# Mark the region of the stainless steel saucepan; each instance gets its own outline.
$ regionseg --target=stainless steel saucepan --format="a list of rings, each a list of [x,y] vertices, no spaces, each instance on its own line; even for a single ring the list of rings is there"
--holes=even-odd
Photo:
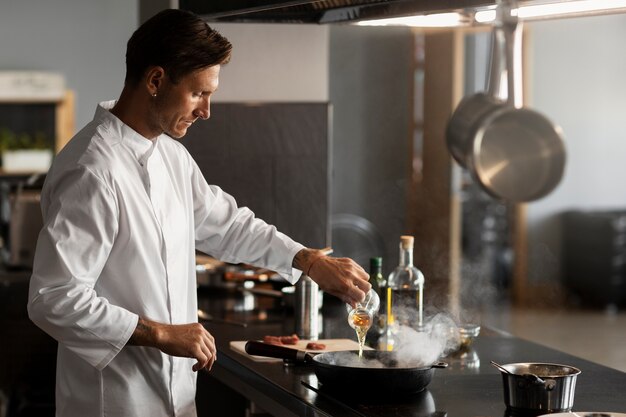
[[[510,409],[525,412],[535,412],[539,411],[554,412],[570,411],[573,406],[576,382],[577,377],[582,371],[572,366],[550,363],[511,363],[498,366],[502,373],[505,406]]]

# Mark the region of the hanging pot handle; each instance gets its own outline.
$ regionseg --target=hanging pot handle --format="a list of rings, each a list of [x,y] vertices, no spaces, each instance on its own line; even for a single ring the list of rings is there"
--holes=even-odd
[[[517,108],[521,108],[523,104],[522,49],[523,25],[519,20],[517,16],[512,14],[512,10],[517,9],[517,0],[499,0],[496,11],[496,19],[494,32],[500,34],[498,40],[503,42],[503,48],[505,59],[506,85],[507,93],[506,101],[509,106]]]
[[[491,34],[491,55],[489,72],[487,76],[487,94],[495,99],[504,101],[508,97],[503,93],[502,84],[503,79],[506,75],[506,69],[505,60],[506,56],[505,51],[505,37],[498,17],[497,16]]]

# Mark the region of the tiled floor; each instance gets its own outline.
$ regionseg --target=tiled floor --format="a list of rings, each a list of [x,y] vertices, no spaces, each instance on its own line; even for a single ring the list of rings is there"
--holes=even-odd
[[[535,342],[626,372],[626,311],[574,310],[520,309],[502,307],[484,314],[482,320],[482,324],[504,330],[516,336]]]

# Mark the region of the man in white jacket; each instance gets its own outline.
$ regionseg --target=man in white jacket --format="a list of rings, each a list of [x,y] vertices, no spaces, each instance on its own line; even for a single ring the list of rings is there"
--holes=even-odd
[[[220,69],[230,58],[231,44],[196,15],[178,10],[165,10],[147,21],[130,38],[127,48],[127,75],[119,100],[99,104],[94,119],[77,134],[56,158],[49,172],[42,193],[43,228],[39,236],[29,295],[28,313],[33,321],[58,341],[56,397],[57,416],[195,416],[196,370],[211,368],[217,357],[213,336],[197,322],[195,248],[228,262],[244,262],[274,270],[293,284],[304,270],[326,291],[353,305],[370,289],[367,273],[350,259],[326,257],[319,251],[306,248],[256,217],[248,208],[238,208],[234,199],[216,186],[207,184],[198,167],[184,147],[172,138],[182,138],[195,120],[209,118],[211,95],[217,90]]]

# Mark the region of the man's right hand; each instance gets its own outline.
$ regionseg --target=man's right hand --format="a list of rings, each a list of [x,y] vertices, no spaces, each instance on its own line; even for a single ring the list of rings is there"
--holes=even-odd
[[[176,325],[172,325],[160,323],[141,318],[140,317],[137,326],[129,341],[129,345],[146,346],[154,347],[171,356],[195,358],[197,362],[192,368],[194,372],[204,368],[211,370],[217,354],[213,336],[199,323],[193,323]]]
[[[368,283],[369,277],[368,273],[360,266],[356,262],[349,258],[338,258],[326,256],[323,250],[317,250],[305,248],[299,251],[295,256],[293,262],[293,266],[299,269],[308,275],[319,285],[322,290],[336,296],[348,304],[355,306],[357,302],[362,301],[367,293],[371,288],[371,284]]]

